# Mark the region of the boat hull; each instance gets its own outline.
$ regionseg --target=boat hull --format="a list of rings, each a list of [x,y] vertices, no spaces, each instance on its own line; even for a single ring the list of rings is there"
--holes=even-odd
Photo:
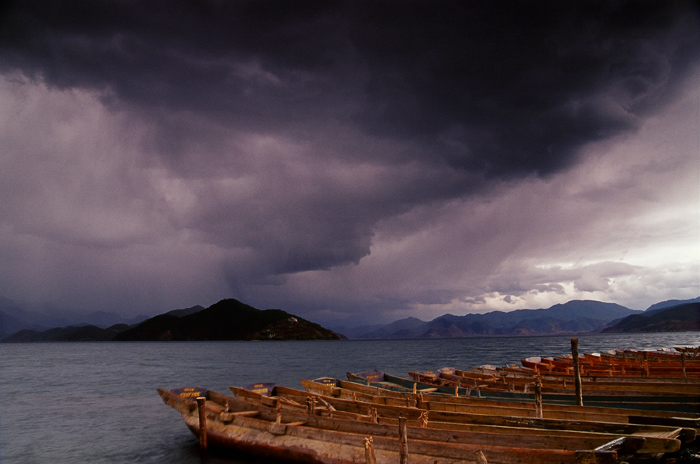
[[[309,463],[336,464],[367,463],[367,453],[370,448],[377,464],[394,464],[402,458],[398,429],[392,426],[282,412],[261,404],[254,404],[209,391],[205,409],[207,442],[209,446],[252,455],[260,458]],[[431,435],[439,436],[440,432],[427,430],[413,429],[409,436],[427,434],[423,439],[409,438],[407,445],[409,461],[414,464],[432,464],[483,463],[484,459],[491,464],[570,464],[585,463],[605,464],[618,462],[618,452],[614,449],[593,449],[575,450],[537,449],[479,443],[468,443],[430,440]],[[197,438],[201,435],[197,407],[193,398],[180,398],[170,391],[158,390],[164,402],[180,412],[187,426]],[[271,419],[277,411],[278,417],[284,416],[283,421]],[[368,449],[368,439],[372,445]]]

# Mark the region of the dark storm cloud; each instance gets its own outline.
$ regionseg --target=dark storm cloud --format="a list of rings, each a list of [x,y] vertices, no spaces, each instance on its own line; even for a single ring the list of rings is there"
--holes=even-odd
[[[370,62],[369,104],[359,117],[378,131],[394,133],[399,137],[422,136],[449,161],[460,168],[482,170],[491,175],[550,173],[570,165],[581,145],[636,127],[638,117],[662,100],[674,87],[678,78],[697,63],[697,9],[690,3],[636,2],[481,2],[468,4],[449,3],[447,8],[435,8],[433,3],[421,3],[415,8],[394,8],[394,4],[375,3],[370,7],[368,32],[358,41],[361,55]]]
[[[490,2],[298,2],[276,1],[228,2],[20,2],[5,12],[2,30],[3,67],[37,75],[59,87],[84,86],[103,90],[118,100],[142,106],[199,112],[240,129],[253,128],[278,131],[304,131],[328,117],[359,124],[365,134],[411,140],[423,148],[401,157],[415,156],[423,162],[446,162],[454,168],[480,172],[490,177],[553,173],[572,164],[581,145],[637,127],[639,116],[662,101],[697,60],[699,47],[696,3],[683,1],[605,2],[506,1]]]
[[[6,69],[14,67],[40,76],[49,83],[61,87],[83,86],[104,90],[119,100],[145,107],[164,107],[170,110],[190,110],[246,125],[262,124],[280,126],[291,116],[299,116],[296,105],[324,90],[323,74],[333,58],[332,24],[324,24],[323,3],[281,2],[97,2],[20,2],[4,14],[3,38]]]

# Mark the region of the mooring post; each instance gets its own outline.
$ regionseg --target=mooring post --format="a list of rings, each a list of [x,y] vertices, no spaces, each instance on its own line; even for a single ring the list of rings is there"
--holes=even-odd
[[[199,421],[199,436],[200,450],[206,453],[207,447],[207,441],[206,418],[205,412],[206,406],[206,397],[196,397]]]
[[[681,353],[681,358],[682,366],[683,376],[686,382],[687,382],[686,363],[686,358],[685,353],[683,350]]]
[[[309,415],[315,415],[316,413],[316,399],[312,397],[307,397],[307,410]]]
[[[404,417],[399,417],[399,444],[400,464],[408,464],[408,456],[407,433],[407,419]]]
[[[427,428],[428,426],[429,420],[428,416],[429,412],[426,410],[421,413],[419,419],[419,423],[421,428]]]
[[[649,377],[649,371],[648,360],[647,351],[643,351],[642,362],[642,377]]]
[[[535,397],[536,417],[540,419],[543,418],[542,399],[542,393],[541,382],[538,376],[535,385]]]
[[[371,436],[364,439],[365,451],[365,464],[376,464],[376,459],[374,450],[373,445],[373,439]]]
[[[378,413],[377,408],[373,407],[370,407],[368,413],[370,423],[377,424],[378,422]]]
[[[488,464],[488,462],[482,450],[477,450],[475,454],[475,460],[477,464]]]
[[[582,391],[580,372],[578,353],[578,338],[571,338],[571,345],[573,361],[575,386],[576,404],[579,406],[583,406]]]

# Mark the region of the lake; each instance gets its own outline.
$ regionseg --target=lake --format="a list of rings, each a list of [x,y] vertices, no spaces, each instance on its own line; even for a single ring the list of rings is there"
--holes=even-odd
[[[555,356],[570,352],[570,336],[546,336],[542,337],[495,337],[450,339],[282,342],[128,342],[0,344],[0,463],[151,463],[185,464],[256,463],[255,459],[218,456],[212,452],[204,459],[199,454],[197,440],[186,428],[178,412],[164,405],[155,388],[172,388],[196,385],[223,392],[231,385],[241,386],[257,382],[271,382],[301,389],[299,379],[327,376],[345,378],[345,373],[377,369],[405,377],[409,370],[435,369],[448,366],[460,368],[485,364],[520,364],[520,359],[530,356]],[[651,349],[684,345],[700,346],[700,331],[683,333],[579,335],[579,352],[597,352],[616,348]]]

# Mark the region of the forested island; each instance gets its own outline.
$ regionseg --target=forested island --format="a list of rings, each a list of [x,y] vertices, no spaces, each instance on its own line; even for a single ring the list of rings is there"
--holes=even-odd
[[[205,309],[200,306],[170,312],[153,317],[133,326],[118,324],[103,329],[93,325],[75,326],[39,331],[25,329],[3,339],[4,342],[91,341],[212,341],[235,340],[338,340],[346,338],[319,325],[278,309],[260,310],[234,299],[225,299]]]

